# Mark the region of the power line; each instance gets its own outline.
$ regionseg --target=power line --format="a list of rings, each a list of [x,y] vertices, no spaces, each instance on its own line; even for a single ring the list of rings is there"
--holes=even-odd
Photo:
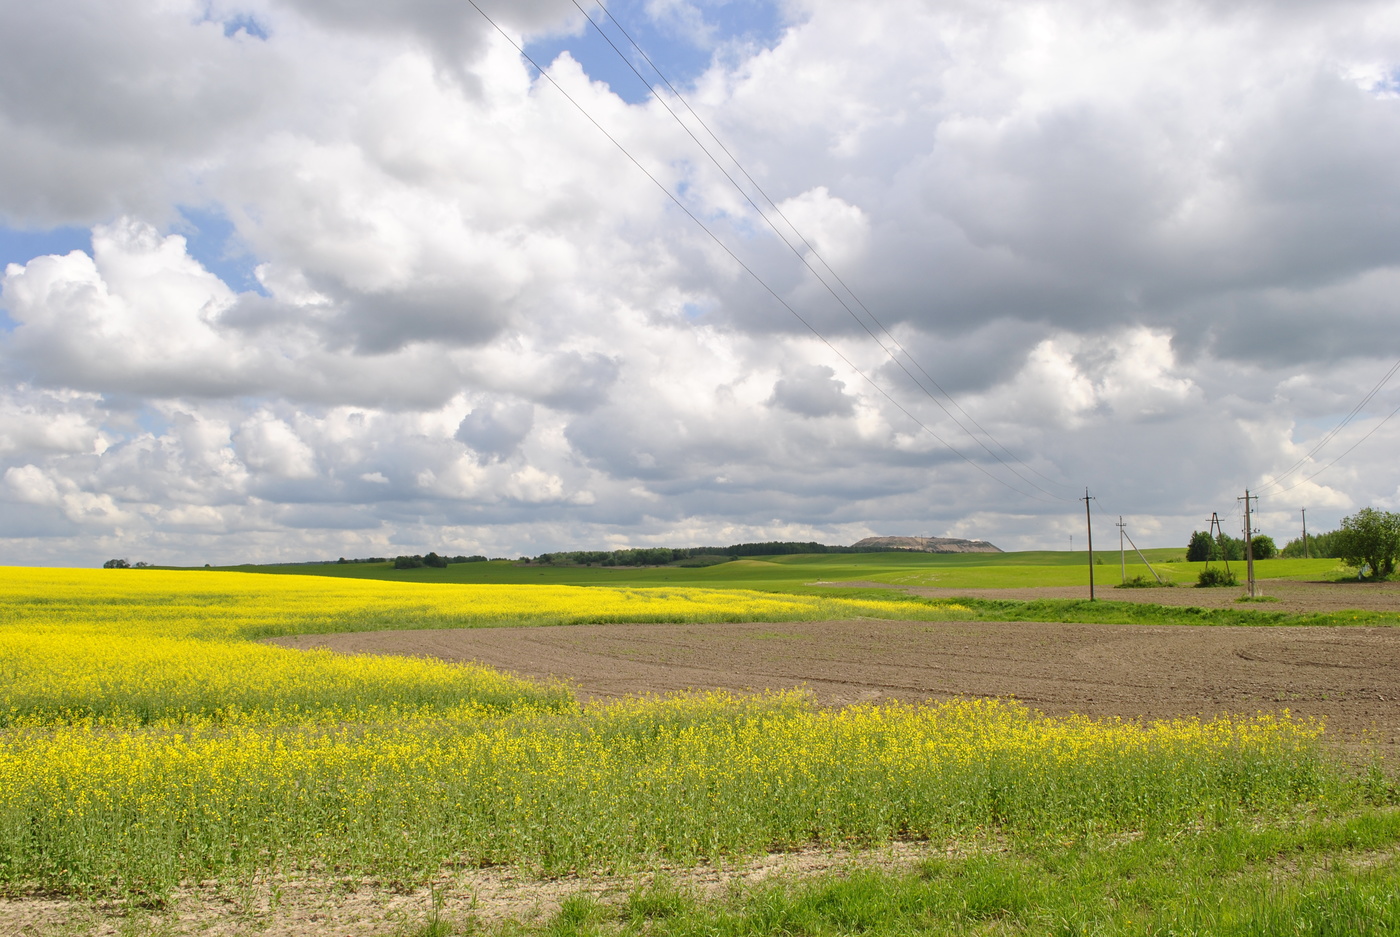
[[[1322,450],[1342,429],[1346,427],[1389,381],[1400,369],[1400,361],[1397,361],[1356,405],[1306,454],[1286,470],[1272,479],[1262,487],[1261,491],[1276,487]],[[1286,488],[1281,488],[1280,492],[1290,490],[1325,470],[1348,453],[1373,433],[1391,417],[1388,416],[1348,450],[1317,472]]]
[[[1399,405],[1364,435],[1343,452],[1316,472],[1306,476],[1288,487],[1278,489],[1274,494],[1280,494],[1294,489],[1323,473],[1353,451],[1400,412],[1400,406]]]
[[[733,260],[843,362],[932,438],[973,467],[997,483],[1033,500],[1044,500],[996,476],[932,430],[857,366],[765,281],[729,247],[665,185],[659,180],[585,109],[504,30],[473,0],[467,1],[493,28],[631,162],[697,225]],[[1052,498],[1057,497],[1033,485],[1044,494]]]
[[[1060,498],[1024,476],[983,442],[921,382],[797,248],[701,140],[696,135],[577,0],[570,1],[668,113],[705,154],[725,178],[861,328],[865,331],[895,365],[971,439],[996,461],[1021,480],[1052,498]],[[1015,462],[1051,484],[1059,484],[1023,462],[970,415],[918,362],[830,265],[682,95],[601,0],[597,0],[598,6],[695,120],[800,241],[894,346],[968,421]]]

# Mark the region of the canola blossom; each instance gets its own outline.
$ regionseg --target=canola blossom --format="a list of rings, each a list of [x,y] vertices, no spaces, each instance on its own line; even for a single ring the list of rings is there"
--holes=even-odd
[[[671,697],[582,706],[569,693],[480,667],[418,659],[293,651],[254,642],[266,635],[389,628],[468,627],[597,621],[727,621],[851,617],[959,617],[959,607],[725,590],[426,585],[244,574],[0,569],[0,889],[157,894],[213,876],[305,868],[417,881],[450,863],[508,863],[549,873],[718,858],[810,843],[873,843],[896,837],[952,837],[972,831],[1114,831],[1192,825],[1346,793],[1345,773],[1320,753],[1318,724],[1280,716],[1140,724],[1041,716],[1012,701],[972,701],[824,710],[803,695]]]
[[[1318,726],[1282,718],[1165,722],[1150,726],[1037,716],[1014,702],[992,701],[820,710],[799,694],[744,699],[722,695],[615,703],[568,715],[532,710],[495,718],[409,717],[382,724],[309,727],[210,726],[183,730],[120,732],[84,727],[13,731],[0,737],[0,867],[6,879],[61,889],[158,889],[254,864],[316,864],[403,880],[430,873],[445,863],[513,863],[552,873],[662,860],[686,862],[809,843],[872,843],[896,837],[935,837],[993,828],[1039,832],[1140,829],[1298,801],[1332,783],[1314,745]]]
[[[740,590],[499,585],[431,585],[219,572],[0,568],[0,725],[93,720],[107,724],[185,722],[195,718],[338,721],[366,709],[406,712],[474,705],[511,709],[521,705],[568,706],[568,695],[481,668],[398,657],[362,657],[295,651],[256,644],[249,639],[278,635],[397,629],[612,622],[776,621],[853,617],[959,617],[960,609],[822,596],[782,595]]]

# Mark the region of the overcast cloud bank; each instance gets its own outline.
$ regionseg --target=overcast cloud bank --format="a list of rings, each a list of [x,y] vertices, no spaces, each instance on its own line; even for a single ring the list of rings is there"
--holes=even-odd
[[[656,102],[597,81],[566,51],[537,72],[468,5],[276,2],[58,2],[0,13],[0,221],[17,232],[90,228],[87,250],[16,257],[0,287],[0,562],[93,564],[114,555],[176,564],[445,551],[510,556],[556,549],[796,539],[848,543],[870,534],[974,536],[1011,548],[1064,547],[1081,526],[1083,487],[1141,543],[1173,545],[1302,458],[1400,356],[1400,8],[1393,3],[880,3],[624,3],[613,8],[712,63],[679,87],[805,237],[796,254],[826,259],[914,358],[996,440],[973,441],[895,366]],[[1400,506],[1396,419],[1313,482],[1264,489],[1261,526],[1282,542],[1303,505],[1320,527],[1363,505]],[[569,1],[485,6],[527,50],[580,41],[585,23]],[[580,114],[561,87],[835,347],[818,340]],[[1400,403],[1397,381],[1287,485],[1325,465]],[[746,33],[735,10],[778,27]],[[232,233],[210,250],[215,219]]]

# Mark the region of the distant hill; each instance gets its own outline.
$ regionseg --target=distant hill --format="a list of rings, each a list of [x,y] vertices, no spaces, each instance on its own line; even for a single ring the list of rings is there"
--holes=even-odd
[[[1001,549],[987,541],[932,537],[870,537],[863,539],[852,545],[853,549],[863,551],[886,550],[904,550],[934,553],[1002,553]]]

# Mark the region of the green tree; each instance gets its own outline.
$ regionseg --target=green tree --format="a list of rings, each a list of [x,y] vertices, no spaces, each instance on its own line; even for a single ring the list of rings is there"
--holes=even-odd
[[[1349,565],[1360,567],[1369,566],[1372,579],[1386,579],[1395,571],[1397,555],[1400,551],[1400,515],[1367,507],[1350,516],[1343,518],[1340,530],[1340,557]]]
[[[1202,562],[1211,559],[1216,550],[1209,533],[1202,531],[1194,531],[1188,544],[1186,558],[1190,562]]]
[[[1252,538],[1251,543],[1253,558],[1257,560],[1261,560],[1274,558],[1278,553],[1278,549],[1273,538],[1267,535],[1260,534]]]

